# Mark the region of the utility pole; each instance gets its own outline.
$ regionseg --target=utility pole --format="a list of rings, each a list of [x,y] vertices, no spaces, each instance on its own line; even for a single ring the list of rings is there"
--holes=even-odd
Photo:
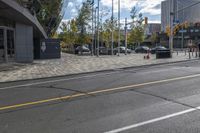
[[[120,54],[120,0],[118,0],[118,57]]]
[[[111,18],[112,26],[112,36],[111,34],[112,38],[111,51],[111,55],[113,55],[113,53],[114,41],[113,42],[114,38],[114,32],[113,34],[114,30],[113,32],[114,28],[114,0],[112,0],[112,14]]]
[[[98,9],[97,13],[98,11],[97,18],[97,55],[99,58],[99,42],[100,44],[99,40],[100,42],[99,33],[99,24],[100,12],[99,13],[100,9],[100,0],[98,0]]]
[[[183,26],[182,26],[181,39],[181,49],[183,52],[184,44],[184,39]],[[184,10],[183,12],[183,16],[185,19],[184,14]]]
[[[169,47],[171,52],[171,56],[173,52],[173,29],[174,15],[174,0],[170,0],[170,27],[171,31],[169,39]]]
[[[94,36],[95,40],[94,45],[94,54],[97,55],[97,6],[95,9],[95,32]]]
[[[127,55],[127,18],[125,18],[125,55]]]
[[[94,54],[94,38],[95,40],[94,33],[94,2],[93,0],[91,4],[92,6],[92,40],[91,53],[92,57]]]

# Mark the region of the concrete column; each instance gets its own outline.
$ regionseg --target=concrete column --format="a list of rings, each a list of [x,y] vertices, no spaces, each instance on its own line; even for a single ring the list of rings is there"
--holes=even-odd
[[[16,42],[15,47],[15,57],[17,62],[20,62],[29,63],[33,62],[33,27],[31,26],[18,23],[16,23],[16,30],[15,35],[16,33],[15,38],[16,39],[15,42]]]
[[[4,28],[4,56],[5,62],[8,62],[8,58],[7,47],[7,30],[8,29]]]

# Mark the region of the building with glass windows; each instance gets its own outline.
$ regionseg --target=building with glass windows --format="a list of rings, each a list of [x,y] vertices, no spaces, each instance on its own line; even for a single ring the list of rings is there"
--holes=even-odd
[[[39,7],[39,1],[37,0],[0,0],[0,62],[16,61],[17,62],[32,62],[34,58],[34,46],[39,44],[40,46],[40,40],[47,38],[47,36],[43,28],[39,22],[38,21],[35,15],[35,12],[37,12],[37,8],[32,8],[32,3],[37,4],[38,9]]]
[[[148,35],[152,35],[154,33],[159,33],[161,30],[161,24],[159,23],[150,23],[146,25],[145,30],[145,35],[147,36]]]
[[[200,4],[198,4],[189,8],[187,8],[181,11],[178,11],[193,4],[200,1],[200,0],[166,0],[161,3],[161,30],[164,31],[165,31],[167,26],[170,26],[170,12],[174,13],[174,21],[182,23],[188,21],[186,22],[193,23],[200,22]]]

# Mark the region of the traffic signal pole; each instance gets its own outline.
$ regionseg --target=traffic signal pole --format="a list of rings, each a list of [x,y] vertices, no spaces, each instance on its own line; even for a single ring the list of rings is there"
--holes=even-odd
[[[113,32],[114,28],[114,0],[112,0],[112,15],[111,19],[112,23],[112,36],[111,34],[112,38],[111,51],[111,55],[115,54],[113,53],[114,41],[114,32],[113,34],[114,30]]]
[[[120,26],[120,16],[121,18],[120,13],[120,0],[118,0],[118,56],[120,56],[120,40],[121,42],[120,35],[121,34],[120,31],[121,33]]]
[[[170,24],[171,30],[170,31],[171,33],[169,39],[169,47],[172,55],[173,51],[173,40],[174,36],[173,38],[173,33],[174,25],[173,27],[174,14],[172,11],[170,14]]]
[[[97,16],[97,57],[99,57],[99,48],[100,40],[99,33],[100,35],[99,28],[100,30],[99,26],[100,27],[99,23],[100,17],[100,11],[99,13],[100,9],[100,0],[98,0],[98,6],[97,13],[98,11]]]

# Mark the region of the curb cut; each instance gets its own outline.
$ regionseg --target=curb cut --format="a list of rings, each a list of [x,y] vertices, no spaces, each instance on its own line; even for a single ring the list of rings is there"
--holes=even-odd
[[[57,78],[61,77],[59,78],[74,76],[83,75],[97,73],[108,72],[112,72],[117,71],[130,69],[141,68],[145,68],[157,66],[166,65],[179,63],[188,62],[198,61],[200,59],[187,59],[189,60],[185,60],[177,61],[169,62],[159,63],[151,64],[136,66],[125,67],[119,68],[110,69],[100,70],[88,72],[77,73],[71,74],[67,74],[55,76],[49,77],[35,78],[31,79],[17,80],[9,81],[1,82],[0,80],[0,84],[12,83],[19,82],[32,81],[36,80],[40,80]]]

